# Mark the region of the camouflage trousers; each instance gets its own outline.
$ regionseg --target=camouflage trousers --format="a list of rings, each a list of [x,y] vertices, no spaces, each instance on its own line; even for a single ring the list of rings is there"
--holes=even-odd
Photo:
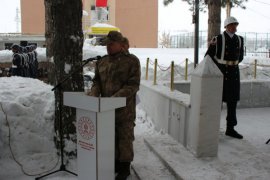
[[[130,162],[133,160],[134,154],[133,148],[134,134],[134,129],[135,123],[133,122],[126,122],[122,123],[116,124],[115,129],[115,160],[122,162]]]

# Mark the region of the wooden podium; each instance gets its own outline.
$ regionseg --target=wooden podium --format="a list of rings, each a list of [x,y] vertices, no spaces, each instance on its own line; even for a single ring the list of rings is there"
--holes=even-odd
[[[81,92],[64,92],[64,105],[76,108],[77,134],[77,150],[78,172],[78,180],[114,180],[115,178],[114,172],[115,150],[115,109],[126,106],[126,98],[105,98],[88,96]]]

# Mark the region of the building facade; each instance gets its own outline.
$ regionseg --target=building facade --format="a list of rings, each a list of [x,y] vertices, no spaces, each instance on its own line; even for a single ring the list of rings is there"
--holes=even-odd
[[[158,44],[158,0],[152,0],[108,0],[107,7],[100,9],[95,6],[95,0],[82,0],[83,6],[83,16],[82,20],[83,28],[84,32],[87,33],[87,29],[92,25],[97,22],[109,24],[115,26],[119,28],[122,34],[128,38],[130,42],[130,47],[147,48],[156,48]],[[21,0],[21,28],[22,34],[38,35],[42,34],[43,36],[45,33],[45,13],[44,0]]]
[[[37,35],[44,35],[45,33],[45,13],[44,0],[21,0],[21,30],[22,34]]]

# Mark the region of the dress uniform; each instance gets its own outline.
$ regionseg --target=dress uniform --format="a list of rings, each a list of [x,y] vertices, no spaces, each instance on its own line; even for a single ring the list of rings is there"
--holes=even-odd
[[[206,53],[210,56],[223,74],[224,77],[223,82],[223,93],[222,100],[227,103],[227,118],[226,116],[227,124],[226,135],[236,138],[241,139],[244,137],[234,130],[234,128],[237,124],[236,111],[237,103],[240,99],[240,79],[239,68],[238,64],[243,60],[244,48],[243,42],[243,37],[239,36],[235,34],[236,28],[239,24],[235,17],[229,17],[224,21],[224,26],[226,29],[223,33],[213,38],[208,49]]]
[[[12,65],[11,70],[12,76],[20,76],[24,77],[23,61],[22,60],[20,50],[20,46],[16,44],[13,44],[11,47],[12,53],[13,51],[12,60]]]

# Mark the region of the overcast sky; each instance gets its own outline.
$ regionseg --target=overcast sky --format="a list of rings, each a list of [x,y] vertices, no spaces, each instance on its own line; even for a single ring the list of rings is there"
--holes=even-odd
[[[231,12],[231,16],[233,16],[237,18],[239,22],[238,31],[241,32],[270,32],[270,0],[249,0],[246,4],[246,9],[244,10],[240,8],[233,8]],[[174,2],[166,7],[162,4],[162,0],[159,0],[159,31],[168,30],[182,30],[186,29],[186,30],[190,31],[194,30],[194,26],[192,23],[192,13],[193,12],[189,11],[190,6],[186,3],[181,0],[174,0]],[[208,13],[200,12],[200,30],[207,30],[208,22]],[[222,9],[222,26],[223,28],[223,23],[226,16],[226,10]]]
[[[238,29],[239,32],[270,32],[270,0],[250,0],[246,5],[246,10],[241,9],[237,8],[232,9],[232,16],[236,17],[240,23]],[[189,7],[187,3],[180,0],[174,0],[174,2],[166,7],[163,6],[162,0],[158,0],[159,2],[159,31],[168,31],[181,30],[194,31],[194,26],[192,23],[192,12],[189,11]],[[15,20],[16,14],[16,8],[20,8],[20,0],[0,0],[0,33],[7,32],[16,32],[16,24]],[[200,30],[207,30],[207,25],[208,13],[200,13]],[[226,16],[224,8],[222,11],[222,23]]]
[[[15,20],[16,14],[16,8],[19,8],[20,10],[20,0],[0,0],[0,33],[7,32],[16,32],[16,24]]]

